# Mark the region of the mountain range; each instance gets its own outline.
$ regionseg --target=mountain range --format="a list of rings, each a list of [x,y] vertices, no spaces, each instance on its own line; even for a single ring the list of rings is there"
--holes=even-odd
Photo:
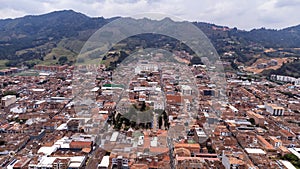
[[[75,57],[79,52],[84,43],[93,33],[104,25],[118,18],[118,17],[108,19],[101,17],[92,18],[80,13],[70,10],[63,10],[35,16],[31,15],[14,19],[4,19],[0,20],[0,61],[0,69],[1,63],[5,63],[5,66],[18,66],[22,64],[29,66],[40,63],[49,64],[59,64],[59,58],[63,56],[67,57],[72,65]],[[300,52],[297,48],[300,47],[300,25],[279,30],[262,28],[249,31],[241,30],[237,28],[229,28],[225,26],[219,26],[214,24],[199,22],[192,23],[201,29],[212,42],[221,57],[227,52],[234,51],[233,57],[227,57],[227,59],[237,59],[240,63],[251,64],[258,58],[252,57],[257,55],[271,57],[283,57],[298,56]],[[267,54],[265,50],[270,48],[281,49]]]

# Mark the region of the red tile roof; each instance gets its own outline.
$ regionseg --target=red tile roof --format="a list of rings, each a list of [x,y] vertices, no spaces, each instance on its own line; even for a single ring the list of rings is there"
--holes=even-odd
[[[91,148],[93,143],[91,142],[93,141],[72,141],[70,144],[70,148]]]

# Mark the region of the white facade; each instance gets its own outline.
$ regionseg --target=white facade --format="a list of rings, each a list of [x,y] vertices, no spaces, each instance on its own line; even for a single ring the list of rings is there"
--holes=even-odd
[[[21,107],[17,106],[10,109],[11,114],[12,113],[21,114],[21,113],[25,113],[27,109],[25,108],[27,107]]]
[[[284,108],[275,104],[266,103],[265,105],[266,109],[267,112],[274,116],[283,116],[284,114]]]
[[[113,132],[113,133],[110,139],[110,142],[116,142],[119,134],[119,132]]]
[[[184,105],[185,109],[187,112],[191,110],[191,105],[189,100],[188,99],[184,99]]]
[[[155,86],[151,87],[137,86],[135,88],[134,86],[134,91],[155,91]]]
[[[110,163],[109,156],[104,156],[102,159],[100,164],[98,164],[98,169],[108,169]]]
[[[187,96],[192,95],[192,88],[190,86],[186,85],[182,85],[181,87],[182,95],[189,95]]]
[[[274,145],[273,146],[277,148],[280,148],[278,147],[282,146],[282,142],[275,137],[273,136],[269,136],[270,140],[272,141]]]
[[[297,86],[300,86],[300,78],[298,78],[295,82],[296,87]]]
[[[14,95],[6,95],[8,96],[4,96],[1,100],[1,106],[3,107],[7,107],[15,103],[16,101],[16,96]]]
[[[68,166],[69,168],[78,169],[82,168],[86,160],[86,158],[85,156],[81,156],[63,157],[54,157],[42,156],[37,164],[29,164],[28,169],[52,169],[54,167],[53,164],[56,159],[70,159],[70,164]]]
[[[279,160],[281,164],[285,166],[286,168],[291,169],[296,169],[293,165],[293,164],[288,161],[284,160]]]
[[[274,80],[285,82],[291,82],[296,84],[294,85],[298,85],[296,86],[300,85],[300,78],[291,77],[289,76],[275,75],[271,75],[271,79]]]
[[[151,63],[142,63],[138,65],[135,69],[135,74],[138,74],[142,72],[142,71],[151,72],[157,72],[158,70],[158,65]]]

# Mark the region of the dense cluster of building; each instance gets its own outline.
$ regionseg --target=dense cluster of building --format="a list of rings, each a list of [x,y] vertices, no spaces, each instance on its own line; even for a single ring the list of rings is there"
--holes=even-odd
[[[299,101],[300,95],[299,84],[292,81],[281,84],[263,79],[254,78],[249,81],[249,76],[245,79],[242,74],[231,73],[227,72],[224,76],[224,81],[210,81],[216,68],[203,65],[188,66],[184,64],[191,56],[183,52],[177,52],[177,64],[155,61],[141,60],[123,65],[116,72],[106,69],[104,65],[52,66],[36,66],[39,76],[15,76],[4,74],[0,80],[1,89],[0,132],[0,168],[17,169],[48,169],[115,168],[217,168],[229,169],[234,168],[293,168],[293,164],[282,157],[288,154],[292,154],[300,160],[300,105]],[[152,57],[163,57],[160,53]]]

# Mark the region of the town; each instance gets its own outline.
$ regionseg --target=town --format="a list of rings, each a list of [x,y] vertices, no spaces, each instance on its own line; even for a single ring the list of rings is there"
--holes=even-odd
[[[125,63],[114,70],[108,70],[104,64],[74,65],[55,66],[37,65],[31,70],[34,74],[19,74],[20,68],[13,68],[6,70],[2,70],[0,81],[1,86],[0,135],[0,167],[11,169],[74,169],[89,168],[93,169],[114,168],[152,168],[213,168],[217,169],[244,168],[285,168],[290,169],[299,167],[300,151],[300,102],[300,79],[273,74],[270,79],[258,78],[247,72],[224,72],[224,79],[212,83],[211,78],[215,68],[199,64],[190,65],[184,64],[191,59],[186,56],[181,56],[179,51],[181,59],[177,59],[178,63],[158,61],[165,56],[159,53],[150,55],[150,59],[142,59]]]

